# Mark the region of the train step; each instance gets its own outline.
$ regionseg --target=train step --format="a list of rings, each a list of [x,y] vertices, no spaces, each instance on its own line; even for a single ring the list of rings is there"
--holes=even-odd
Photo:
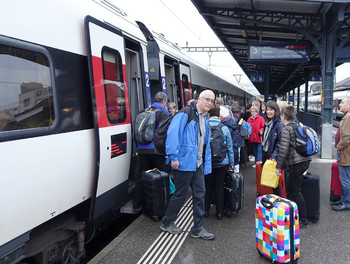
[[[138,209],[134,209],[133,206],[132,202],[130,199],[128,202],[123,205],[120,209],[120,213],[127,214],[138,214],[141,209],[141,207]]]

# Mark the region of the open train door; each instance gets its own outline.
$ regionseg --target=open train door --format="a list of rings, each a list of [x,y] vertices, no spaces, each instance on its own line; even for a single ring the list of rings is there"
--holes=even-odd
[[[190,70],[190,66],[183,63],[180,62],[180,74],[181,98],[183,103],[183,107],[187,105],[188,101],[190,101],[192,98],[191,79]]]
[[[128,93],[126,80],[124,40],[121,32],[89,16],[85,17],[85,28],[88,58],[93,113],[95,146],[96,147],[95,172],[95,177],[94,186],[92,186],[92,199],[90,213],[90,220],[95,219],[103,213],[112,208],[119,207],[122,203],[127,194],[128,188],[128,171],[130,166],[131,154],[131,144],[132,142]],[[85,166],[91,166],[89,163]]]

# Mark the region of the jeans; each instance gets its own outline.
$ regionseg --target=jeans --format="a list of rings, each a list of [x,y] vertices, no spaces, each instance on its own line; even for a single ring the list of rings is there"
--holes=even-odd
[[[185,171],[173,170],[174,178],[174,183],[176,187],[175,193],[174,193],[169,202],[166,214],[163,218],[163,225],[168,227],[170,223],[174,223],[180,210],[184,203],[187,196],[188,190],[191,185],[193,200],[193,214],[194,224],[191,230],[193,233],[198,234],[203,228],[203,224],[205,208],[205,183],[203,171],[203,164],[195,171]]]
[[[262,161],[262,144],[260,143],[251,143],[252,145],[253,151],[255,158],[255,162],[260,161]]]
[[[345,206],[350,208],[350,166],[343,166],[339,164],[339,178],[341,182],[342,189],[341,194],[341,200]]]
[[[300,163],[294,164],[289,166],[289,175],[287,181],[287,198],[290,200],[294,201],[297,205],[298,207],[300,220],[303,222],[307,222],[307,214],[305,202],[304,198],[301,191],[303,179],[303,174],[309,167],[310,161],[305,161]]]
[[[225,182],[226,173],[228,169],[228,165],[227,165],[219,167],[213,168],[213,172],[211,174],[205,175],[205,185],[206,189],[205,200],[205,210],[209,212],[212,201],[213,197],[214,198],[216,206],[216,214],[221,214],[223,213],[224,205],[224,180]]]

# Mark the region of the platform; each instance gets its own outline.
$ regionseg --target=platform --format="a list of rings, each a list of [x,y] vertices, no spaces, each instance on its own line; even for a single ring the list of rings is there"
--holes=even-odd
[[[179,235],[172,235],[161,231],[159,227],[162,222],[156,222],[143,214],[119,236],[95,257],[88,264],[129,263],[247,263],[253,264],[266,263],[266,260],[260,257],[255,247],[255,215],[256,189],[255,168],[252,168],[253,162],[241,167],[241,172],[244,177],[245,193],[244,208],[237,214],[219,221],[215,216],[215,208],[212,209],[211,214],[204,222],[204,227],[210,232],[214,233],[217,237],[212,241],[191,238],[189,232]],[[335,212],[330,205],[329,200],[331,165],[335,160],[326,160],[315,155],[308,171],[320,175],[321,197],[321,215],[319,223],[310,223],[308,229],[301,229],[301,255],[298,264],[327,263],[349,263],[350,211]],[[192,224],[191,198],[182,209],[178,224],[188,230]]]

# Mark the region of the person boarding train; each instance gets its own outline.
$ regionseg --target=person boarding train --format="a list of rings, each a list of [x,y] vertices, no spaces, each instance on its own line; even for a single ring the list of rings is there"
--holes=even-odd
[[[179,234],[184,231],[174,224],[180,210],[184,203],[187,196],[188,189],[191,185],[193,200],[193,220],[194,224],[191,229],[191,236],[194,238],[201,238],[207,240],[215,239],[215,235],[208,232],[203,228],[204,215],[205,211],[205,187],[204,174],[212,173],[210,141],[210,129],[206,115],[213,105],[215,100],[215,96],[213,92],[209,90],[205,90],[199,94],[198,102],[194,101],[189,105],[183,108],[180,112],[175,115],[170,124],[167,132],[166,147],[167,162],[170,162],[173,171],[176,190],[169,202],[167,210],[160,227],[164,231],[173,234]]]

